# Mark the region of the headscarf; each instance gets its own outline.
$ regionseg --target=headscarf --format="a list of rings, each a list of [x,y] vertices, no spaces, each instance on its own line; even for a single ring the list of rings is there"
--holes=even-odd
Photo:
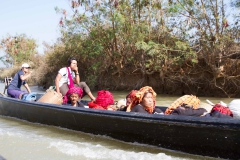
[[[138,91],[139,90],[134,90],[130,91],[130,93],[126,96],[126,100],[128,98],[133,99]]]
[[[126,97],[126,102],[125,105],[127,109],[131,103],[132,103],[135,98],[135,96],[138,91],[139,90],[134,90],[130,91],[130,92]],[[130,104],[127,104],[127,99],[130,98],[131,100]]]
[[[83,92],[82,88],[78,87],[73,86],[75,87],[70,88],[66,94],[63,99],[63,104],[65,104],[70,100],[69,97],[74,93],[78,94],[80,98],[82,97],[83,93]]]
[[[98,92],[95,102],[89,102],[88,104],[89,108],[102,109],[107,109],[108,106],[112,104],[114,104],[114,98],[112,93],[108,91],[104,90],[100,90],[102,91],[98,91]]]
[[[148,86],[144,86],[146,87],[142,87],[138,92],[137,90],[135,97],[134,95],[132,103],[128,106],[127,111],[128,112],[130,112],[131,111],[133,107],[142,102],[143,98],[146,95],[144,94],[148,92],[152,93],[153,97],[153,106],[151,106],[144,109],[151,114],[153,111],[155,107],[156,101],[156,95],[157,95],[153,89],[151,88],[153,87]]]

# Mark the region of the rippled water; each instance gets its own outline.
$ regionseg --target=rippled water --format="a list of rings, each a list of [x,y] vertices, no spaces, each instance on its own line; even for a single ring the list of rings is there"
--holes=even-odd
[[[155,147],[151,146],[131,143],[127,143],[115,140],[108,137],[89,134],[57,127],[33,123],[13,118],[0,116],[0,160],[2,159],[1,156],[8,160],[67,160],[65,159],[72,160],[144,160],[146,159],[151,160],[162,159],[166,160],[185,159],[214,159],[212,158],[192,155],[178,152]],[[168,105],[178,97],[172,97],[164,95],[159,95],[157,98],[157,105]],[[124,98],[127,93],[125,92],[114,92],[115,100]],[[214,102],[219,101],[220,99],[214,98],[207,98]],[[31,87],[33,91],[41,91],[36,87]],[[232,99],[221,99],[227,103]],[[0,84],[0,91],[3,91],[3,84]],[[200,96],[200,99],[205,100],[206,98]]]

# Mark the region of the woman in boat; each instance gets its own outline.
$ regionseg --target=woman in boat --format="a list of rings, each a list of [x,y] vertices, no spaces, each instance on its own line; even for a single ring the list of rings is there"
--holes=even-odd
[[[22,66],[21,70],[20,70],[16,73],[14,77],[10,83],[7,89],[7,94],[14,98],[22,99],[23,95],[28,93],[31,93],[31,91],[26,81],[31,75],[32,72],[28,69],[30,69],[30,67],[27,63],[23,63],[25,64],[22,64]],[[21,88],[22,85],[26,88],[27,92],[26,91],[22,91]]]
[[[117,105],[120,111],[127,111],[128,106],[131,104],[134,98],[136,93],[137,93],[137,90],[133,90],[131,91],[130,91],[128,95],[127,94],[126,99],[123,100],[125,101],[118,101]]]
[[[77,86],[83,89],[83,96],[88,95],[93,102],[95,99],[95,98],[92,94],[89,87],[88,86],[85,82],[80,82],[80,78],[78,70],[77,62],[76,58],[72,57],[68,59],[68,66],[66,67],[64,67],[59,70],[55,80],[55,84],[57,93],[58,93],[64,96],[65,94],[66,96],[67,91],[74,86]]]
[[[189,105],[184,105],[184,104],[180,106],[179,106],[175,109],[172,111],[170,115],[178,115],[189,116],[193,116],[197,117],[204,116],[209,113],[207,111],[205,108],[200,108],[194,109],[193,106]]]
[[[70,105],[74,107],[84,107],[84,104],[80,102],[81,100],[82,94],[83,96],[83,90],[79,87],[75,87],[75,86],[71,88],[70,88],[64,97],[63,102],[63,104]]]
[[[204,116],[209,113],[208,112],[205,108],[199,108],[200,102],[201,102],[199,98],[194,95],[185,95],[181,97],[180,97],[173,102],[165,111],[165,115],[175,115],[190,116],[194,116],[198,117],[200,116]]]
[[[156,94],[152,87],[146,86],[144,87],[142,87],[135,95],[132,102],[131,103],[128,108],[127,111],[134,112],[144,113],[151,114],[164,114],[162,110],[158,108],[155,108],[156,100],[155,101],[156,95]]]
[[[100,90],[102,91],[98,91],[98,96],[97,94],[96,100],[88,103],[89,108],[95,109],[106,110],[114,110],[116,109],[111,106],[114,104],[114,98],[112,93],[108,91],[104,90]]]

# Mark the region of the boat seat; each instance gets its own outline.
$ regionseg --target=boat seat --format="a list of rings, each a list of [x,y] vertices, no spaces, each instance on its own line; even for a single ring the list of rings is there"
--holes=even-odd
[[[5,85],[3,94],[4,93],[5,95],[5,91],[6,91],[8,86],[12,80],[12,77],[5,77],[4,79]]]

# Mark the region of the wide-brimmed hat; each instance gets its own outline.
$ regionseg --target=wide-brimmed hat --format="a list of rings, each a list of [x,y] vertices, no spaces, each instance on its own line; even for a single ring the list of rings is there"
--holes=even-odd
[[[22,63],[22,68],[32,68],[28,65],[30,64],[25,63],[23,65]]]

